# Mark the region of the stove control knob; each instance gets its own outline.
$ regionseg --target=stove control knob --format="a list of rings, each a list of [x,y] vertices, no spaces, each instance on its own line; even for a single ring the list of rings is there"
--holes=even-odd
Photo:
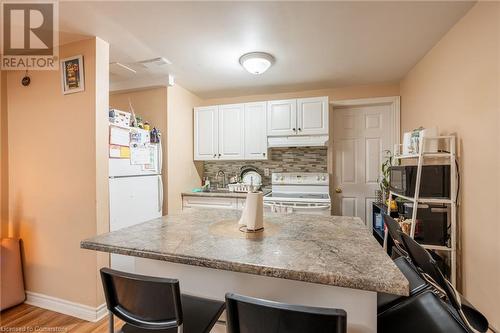
[[[284,179],[283,175],[282,177],[281,175],[280,180],[283,181]]]
[[[320,180],[320,176],[318,175],[316,178],[317,182],[318,181]]]
[[[325,181],[326,179],[327,178],[323,175],[321,178],[322,181]]]

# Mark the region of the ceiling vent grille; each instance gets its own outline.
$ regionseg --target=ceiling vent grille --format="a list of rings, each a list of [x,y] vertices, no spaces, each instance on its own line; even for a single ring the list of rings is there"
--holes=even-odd
[[[171,65],[173,63],[167,59],[163,57],[158,57],[160,58],[155,58],[142,61],[141,61],[137,63],[149,69],[157,69],[161,67],[163,67],[167,65]]]

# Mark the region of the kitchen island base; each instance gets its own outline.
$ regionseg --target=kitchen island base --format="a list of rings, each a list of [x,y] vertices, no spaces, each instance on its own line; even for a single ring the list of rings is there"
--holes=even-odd
[[[375,333],[377,325],[377,313],[376,292],[305,282],[229,271],[142,258],[136,258],[136,273],[153,276],[175,278],[179,279],[182,293],[222,300],[226,292],[232,292],[254,297],[293,304],[345,309],[347,313],[348,333]]]

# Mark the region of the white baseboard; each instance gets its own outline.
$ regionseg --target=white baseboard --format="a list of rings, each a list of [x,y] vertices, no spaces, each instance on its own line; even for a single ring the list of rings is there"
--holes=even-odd
[[[25,303],[38,307],[57,312],[79,318],[88,321],[95,322],[100,320],[106,316],[108,312],[105,304],[102,304],[97,307],[93,307],[86,305],[69,301],[62,299],[46,295],[28,291],[26,291],[27,297]]]

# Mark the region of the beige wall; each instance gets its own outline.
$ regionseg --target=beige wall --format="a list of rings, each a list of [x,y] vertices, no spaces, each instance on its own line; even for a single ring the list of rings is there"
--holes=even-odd
[[[6,71],[0,71],[0,224],[0,237],[8,237],[8,154],[7,147],[8,149],[7,141],[8,137],[7,126],[7,87],[6,83],[7,75]]]
[[[371,85],[337,88],[313,90],[301,91],[295,91],[283,93],[240,96],[236,97],[218,98],[206,99],[202,101],[202,105],[213,105],[258,101],[294,98],[299,98],[321,96],[328,96],[330,101],[337,100],[393,96],[399,96],[399,84],[378,84],[376,85]]]
[[[420,126],[428,127],[438,126],[441,133],[457,133],[460,148],[461,190],[461,206],[459,212],[459,221],[461,228],[463,290],[465,294],[479,309],[485,313],[496,328],[500,328],[500,308],[498,304],[500,297],[500,220],[498,216],[500,179],[500,134],[499,86],[500,70],[499,45],[500,3],[491,2],[476,4],[407,75],[401,82],[402,110],[402,130],[407,131]]]
[[[30,73],[31,85],[25,88],[19,83],[25,72],[19,71],[9,72],[7,76],[9,160],[9,236],[20,237],[24,240],[25,262],[24,270],[27,290],[91,306],[97,306],[103,302],[97,270],[101,265],[107,265],[107,256],[79,248],[80,241],[108,229],[107,196],[107,149],[108,59],[109,45],[98,39],[90,39],[61,46],[60,58],[83,54],[85,65],[85,92],[62,95],[60,71],[34,71]]]
[[[164,189],[163,193],[168,193],[168,179],[167,175],[168,171],[167,164],[168,157],[167,152],[167,141],[168,137],[167,120],[167,87],[157,87],[148,89],[120,92],[114,92],[110,94],[110,106],[114,108],[120,109],[125,111],[129,111],[129,98],[132,103],[135,113],[142,116],[144,120],[149,122],[153,128],[153,126],[160,130],[162,134],[163,158],[162,176]],[[166,215],[168,211],[168,196],[164,196],[163,209],[163,214]]]
[[[202,102],[198,97],[179,85],[168,88],[168,157],[168,198],[169,214],[179,212],[182,208],[181,193],[192,189],[201,185],[202,164],[193,162],[193,108]]]

